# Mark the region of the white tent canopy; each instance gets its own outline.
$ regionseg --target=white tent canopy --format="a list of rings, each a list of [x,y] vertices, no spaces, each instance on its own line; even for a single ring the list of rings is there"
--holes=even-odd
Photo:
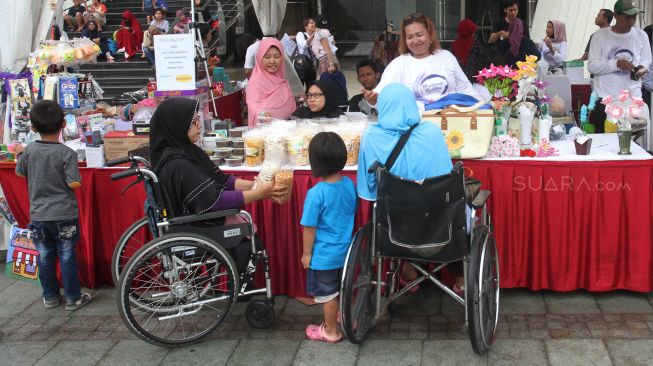
[[[52,22],[55,11],[62,13],[63,0],[0,0],[0,19],[5,20],[0,23],[0,34],[2,34],[2,42],[0,42],[0,70],[13,73],[20,72],[26,64],[30,52],[35,49],[39,41],[45,38]]]

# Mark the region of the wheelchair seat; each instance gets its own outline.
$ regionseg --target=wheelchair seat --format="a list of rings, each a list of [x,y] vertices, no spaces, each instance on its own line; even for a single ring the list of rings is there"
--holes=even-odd
[[[437,262],[448,262],[462,259],[469,251],[466,223],[463,169],[455,167],[450,173],[420,181],[409,180],[397,176],[380,167],[378,174],[378,185],[375,215],[376,255],[382,257],[398,258],[410,260]]]

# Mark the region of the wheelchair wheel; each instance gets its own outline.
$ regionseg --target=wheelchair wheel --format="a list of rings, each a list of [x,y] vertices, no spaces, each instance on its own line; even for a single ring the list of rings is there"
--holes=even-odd
[[[118,241],[113,253],[112,258],[111,269],[113,281],[117,288],[119,284],[120,274],[132,255],[139,249],[144,246],[147,242],[151,241],[153,237],[149,229],[147,217],[142,217],[127,228]]]
[[[493,342],[499,311],[500,282],[499,277],[499,263],[496,245],[493,235],[486,226],[480,226],[475,228],[474,236],[469,261],[467,281],[467,305],[470,341],[474,350],[477,354],[482,355],[488,350]]]
[[[253,327],[259,329],[266,329],[270,327],[274,321],[275,317],[275,312],[272,303],[260,300],[255,300],[248,303],[245,314],[245,317],[248,323]]]
[[[372,241],[372,224],[368,223],[356,233],[346,259],[341,288],[341,317],[343,329],[351,343],[361,343],[371,328],[375,315],[375,294],[373,280],[373,254],[371,249]]]
[[[219,326],[229,314],[237,298],[238,276],[235,264],[224,248],[204,236],[188,233],[177,233],[162,236],[148,243],[134,254],[127,264],[121,276],[117,301],[121,317],[130,331],[146,342],[166,347],[186,345],[198,341]]]

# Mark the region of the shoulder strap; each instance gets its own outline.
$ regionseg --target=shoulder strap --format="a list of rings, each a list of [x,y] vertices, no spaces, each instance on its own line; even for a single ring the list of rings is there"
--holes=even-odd
[[[386,160],[385,169],[388,171],[390,171],[396,160],[403,149],[409,138],[414,129],[420,124],[418,123],[413,126],[401,136],[399,140],[390,154],[387,161]]]

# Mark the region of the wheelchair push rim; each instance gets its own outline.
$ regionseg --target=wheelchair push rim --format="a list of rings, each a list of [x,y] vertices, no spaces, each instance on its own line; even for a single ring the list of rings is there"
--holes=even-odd
[[[142,217],[125,230],[118,241],[113,253],[111,266],[113,282],[116,287],[118,287],[121,274],[125,266],[133,254],[154,238],[149,229],[147,217]]]
[[[486,226],[476,227],[470,254],[467,281],[468,290],[467,309],[470,341],[474,350],[477,354],[482,355],[488,350],[493,342],[498,319],[500,290],[499,275],[499,265],[496,246],[493,235]]]
[[[221,324],[231,311],[237,297],[238,275],[235,264],[226,251],[221,246],[202,236],[188,233],[177,233],[163,236],[152,241],[135,253],[128,263],[120,280],[118,305],[121,317],[130,331],[146,342],[167,347],[185,345],[199,341]],[[146,302],[139,299],[142,295],[148,295]]]
[[[375,304],[375,294],[376,286],[373,280],[374,270],[373,255],[371,247],[372,243],[372,225],[368,223],[356,233],[346,259],[341,286],[341,317],[343,330],[350,342],[355,343],[361,343],[371,328],[376,313]]]

